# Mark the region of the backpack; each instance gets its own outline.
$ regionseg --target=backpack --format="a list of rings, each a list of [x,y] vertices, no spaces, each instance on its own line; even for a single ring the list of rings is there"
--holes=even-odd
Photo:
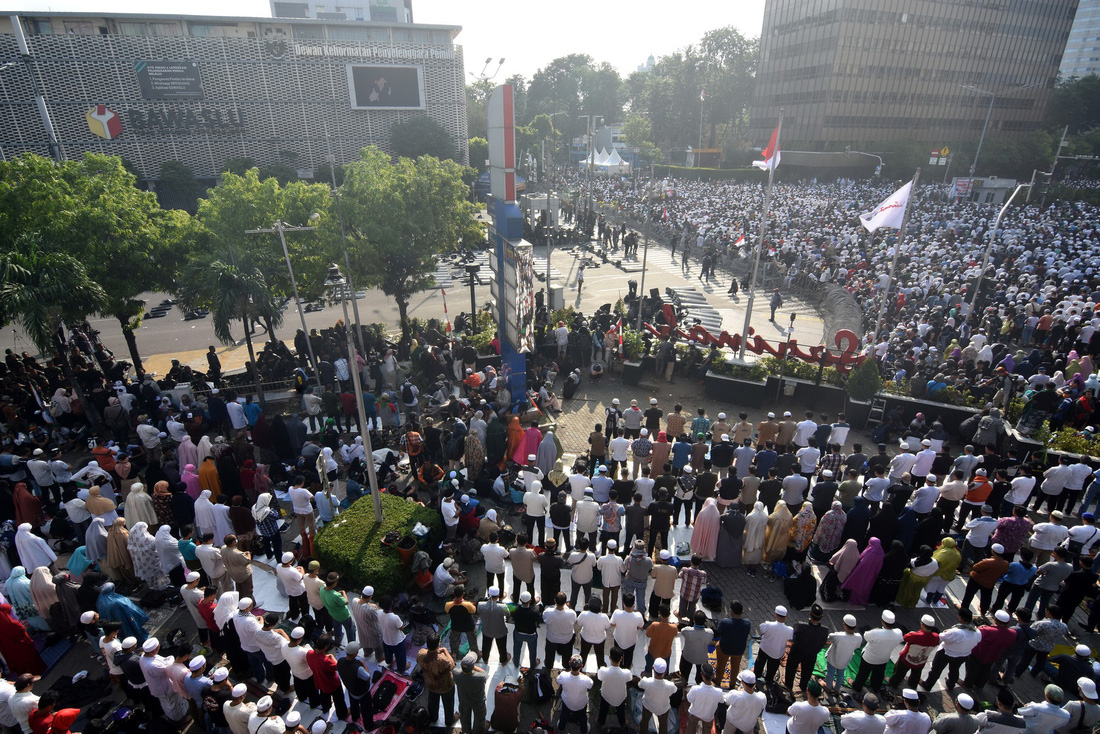
[[[714,586],[708,586],[702,589],[700,596],[700,602],[705,609],[716,612],[722,612],[722,590]]]
[[[769,682],[766,687],[767,702],[765,708],[765,712],[776,714],[786,714],[789,708],[794,702],[794,698],[790,690],[785,686],[776,682]]]
[[[405,404],[412,404],[415,399],[411,383],[407,382],[402,386],[402,399]]]

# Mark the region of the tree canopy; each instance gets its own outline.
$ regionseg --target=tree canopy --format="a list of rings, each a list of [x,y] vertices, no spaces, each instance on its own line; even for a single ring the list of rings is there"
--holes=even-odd
[[[421,115],[402,122],[396,123],[391,127],[390,144],[396,156],[415,159],[423,155],[431,156],[441,159],[456,159],[457,155],[455,142],[447,131],[440,123],[426,115]]]

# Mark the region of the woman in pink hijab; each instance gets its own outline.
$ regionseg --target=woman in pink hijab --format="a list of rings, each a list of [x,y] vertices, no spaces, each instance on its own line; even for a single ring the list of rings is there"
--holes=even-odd
[[[716,558],[718,542],[721,526],[721,515],[715,498],[709,496],[704,503],[703,507],[696,516],[691,538],[691,546],[693,553],[699,555],[706,561],[712,561]]]
[[[863,606],[868,603],[871,590],[881,570],[885,553],[882,548],[879,538],[871,537],[867,547],[862,553],[857,564],[848,577],[841,585],[842,589],[849,591],[849,599],[850,603]]]
[[[532,422],[529,428],[524,432],[523,437],[518,446],[513,456],[513,460],[517,463],[523,465],[528,464],[528,457],[537,455],[539,444],[543,437],[542,432],[540,431],[536,422]]]
[[[197,472],[194,464],[188,462],[185,466],[183,471],[180,476],[181,480],[186,485],[186,493],[194,500],[198,499],[201,489]]]
[[[193,442],[190,435],[185,434],[177,449],[178,460],[181,465],[199,465],[199,454],[197,446]]]

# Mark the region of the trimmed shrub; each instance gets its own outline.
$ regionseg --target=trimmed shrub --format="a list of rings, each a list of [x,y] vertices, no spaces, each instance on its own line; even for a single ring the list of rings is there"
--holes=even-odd
[[[882,388],[883,384],[877,365],[873,359],[866,359],[853,370],[849,377],[847,386],[849,397],[854,400],[861,401],[868,401]]]
[[[383,492],[381,496],[383,520],[379,525],[375,525],[372,502],[369,494],[356,501],[349,509],[341,513],[334,522],[325,526],[315,540],[316,555],[325,572],[332,570],[338,571],[346,583],[357,586],[372,585],[379,596],[403,591],[411,579],[395,547],[382,545],[382,538],[391,531],[397,531],[402,538],[410,533],[418,521],[431,529],[430,538],[435,545],[443,538],[442,519],[439,513],[423,506]]]

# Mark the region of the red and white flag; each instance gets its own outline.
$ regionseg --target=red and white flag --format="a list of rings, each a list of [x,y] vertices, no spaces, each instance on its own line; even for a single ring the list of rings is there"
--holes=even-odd
[[[763,160],[751,162],[753,166],[763,170],[773,171],[780,163],[779,126],[777,126],[772,135],[769,144],[762,153]]]
[[[446,334],[450,335],[452,331],[451,322],[450,324],[447,306],[445,287],[444,289],[441,285],[441,292],[443,300],[443,308],[445,316],[445,322]]]
[[[887,198],[871,211],[860,215],[861,224],[869,231],[873,232],[882,227],[900,228],[903,222],[912,186],[911,180]]]
[[[745,239],[745,238],[743,234],[738,237],[738,239],[733,243],[733,247],[738,247],[742,245],[744,243]]]
[[[622,317],[620,316],[618,320],[612,326],[609,332],[610,333],[618,336],[618,350],[621,355],[623,342],[623,330]]]

